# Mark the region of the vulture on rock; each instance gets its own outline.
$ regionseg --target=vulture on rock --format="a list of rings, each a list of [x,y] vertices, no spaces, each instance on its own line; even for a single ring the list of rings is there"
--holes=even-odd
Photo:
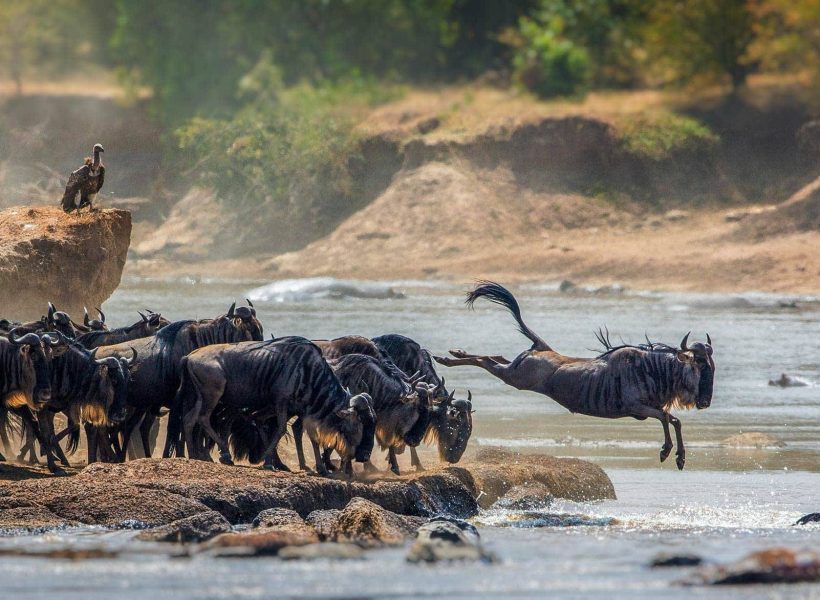
[[[62,201],[62,209],[69,214],[73,209],[79,211],[86,206],[93,208],[92,203],[103,185],[104,180],[105,168],[100,159],[100,155],[104,150],[101,144],[97,143],[93,148],[93,157],[86,157],[84,165],[70,174]],[[80,200],[79,207],[76,203],[76,197],[79,192]]]

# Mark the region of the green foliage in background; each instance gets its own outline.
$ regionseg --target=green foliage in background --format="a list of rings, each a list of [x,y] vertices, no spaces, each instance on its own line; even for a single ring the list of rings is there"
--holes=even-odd
[[[227,119],[195,117],[176,131],[181,148],[190,154],[206,183],[213,186],[240,208],[250,208],[260,204],[279,207],[297,204],[305,198],[344,198],[352,195],[352,184],[347,165],[357,149],[354,125],[368,106],[393,98],[397,90],[358,78],[350,78],[344,83],[299,84],[286,87],[280,70],[267,53],[238,84],[237,100],[241,105],[232,117]]]

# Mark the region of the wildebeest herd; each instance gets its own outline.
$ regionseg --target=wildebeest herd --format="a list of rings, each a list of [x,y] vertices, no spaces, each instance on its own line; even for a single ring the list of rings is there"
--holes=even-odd
[[[514,387],[546,394],[574,413],[604,417],[657,418],[663,425],[665,440],[660,456],[663,462],[672,450],[669,423],[676,429],[678,468],[683,469],[685,455],[679,420],[668,413],[672,407],[709,407],[714,373],[711,342],[687,344],[688,334],[678,348],[659,343],[613,346],[605,335],[599,335],[606,351],[591,360],[561,356],[524,324],[515,297],[498,283],[482,282],[468,295],[468,305],[483,297],[508,308],[534,346],[511,361],[499,356],[479,356],[452,349],[453,358],[434,357],[409,337],[391,333],[370,339],[355,335],[325,341],[292,336],[266,339],[252,302],[211,319],[169,322],[158,313],[146,310],[132,326],[109,330],[102,312],[93,320],[86,311],[82,325],[49,303],[47,315],[37,321],[22,323],[0,320],[0,436],[8,453],[12,431],[21,436],[20,460],[37,461],[37,445],[51,472],[61,475],[69,462],[60,442],[66,438],[66,451],[76,451],[83,428],[87,437],[88,461],[124,461],[135,432],[146,456],[153,455],[151,431],[158,418],[167,413],[166,442],[161,455],[210,460],[215,449],[222,464],[244,459],[269,469],[289,470],[277,454],[278,445],[291,424],[300,469],[307,470],[302,441],[306,432],[313,451],[315,472],[325,475],[336,468],[351,477],[353,461],[365,463],[365,470],[374,470],[370,457],[376,440],[386,452],[391,471],[400,473],[396,456],[409,446],[412,466],[422,469],[416,448],[424,442],[437,444],[440,459],[452,463],[460,461],[472,432],[472,393],[458,399],[434,370],[433,360],[447,366],[470,365],[481,367]],[[54,416],[63,412],[69,425],[62,431],[55,431]]]

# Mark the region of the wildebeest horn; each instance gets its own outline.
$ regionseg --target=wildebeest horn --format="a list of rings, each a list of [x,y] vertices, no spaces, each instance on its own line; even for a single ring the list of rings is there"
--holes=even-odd
[[[130,347],[132,352],[132,356],[131,359],[123,359],[125,360],[128,367],[129,367],[133,366],[136,362],[137,356],[138,354],[134,347]]]
[[[246,300],[249,306],[254,317],[256,316],[256,311],[254,306],[252,302],[249,298],[246,298]]]
[[[50,345],[50,346],[55,347],[65,343],[66,337],[59,331],[55,331],[48,334],[42,335],[41,339]]]
[[[56,311],[56,309],[54,305],[50,302],[48,302],[48,320],[49,322],[53,322],[53,316]]]
[[[354,409],[358,411],[364,410],[368,410],[369,408],[366,398],[361,394],[359,394],[352,397],[349,402],[349,407]]]
[[[104,325],[105,321],[105,315],[102,310],[98,307],[96,307],[96,309],[100,317],[100,320]]]
[[[148,322],[148,318],[142,313],[143,312],[137,311],[143,322],[146,323]]]
[[[40,345],[41,339],[34,333],[28,333],[19,338],[16,338],[14,330],[12,330],[8,338],[11,343],[17,346],[24,345]]]
[[[471,403],[472,399],[471,391],[468,388],[468,394],[467,401]]]
[[[88,312],[87,307],[84,306],[84,318],[83,322],[86,327],[89,327],[89,321],[90,321]]]
[[[680,347],[682,351],[688,351],[689,349],[687,345],[689,335],[690,335],[691,331],[690,330],[685,336],[681,342]]]
[[[228,311],[227,316],[229,318],[233,318],[235,313],[236,302],[233,302]]]
[[[96,355],[99,349],[99,347],[95,348],[90,352],[90,357],[91,359],[96,361]]]
[[[710,336],[707,331],[706,335],[707,341],[707,342],[710,346],[712,345],[712,341]]]
[[[448,402],[452,403],[454,398],[455,393],[455,389],[449,394],[448,398]]]

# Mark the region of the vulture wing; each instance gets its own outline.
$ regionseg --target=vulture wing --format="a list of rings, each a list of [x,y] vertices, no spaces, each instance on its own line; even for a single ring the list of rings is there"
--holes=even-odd
[[[71,173],[68,180],[63,198],[61,202],[64,211],[69,212],[77,207],[75,200],[77,195],[88,180],[90,175],[90,165],[85,165]]]

